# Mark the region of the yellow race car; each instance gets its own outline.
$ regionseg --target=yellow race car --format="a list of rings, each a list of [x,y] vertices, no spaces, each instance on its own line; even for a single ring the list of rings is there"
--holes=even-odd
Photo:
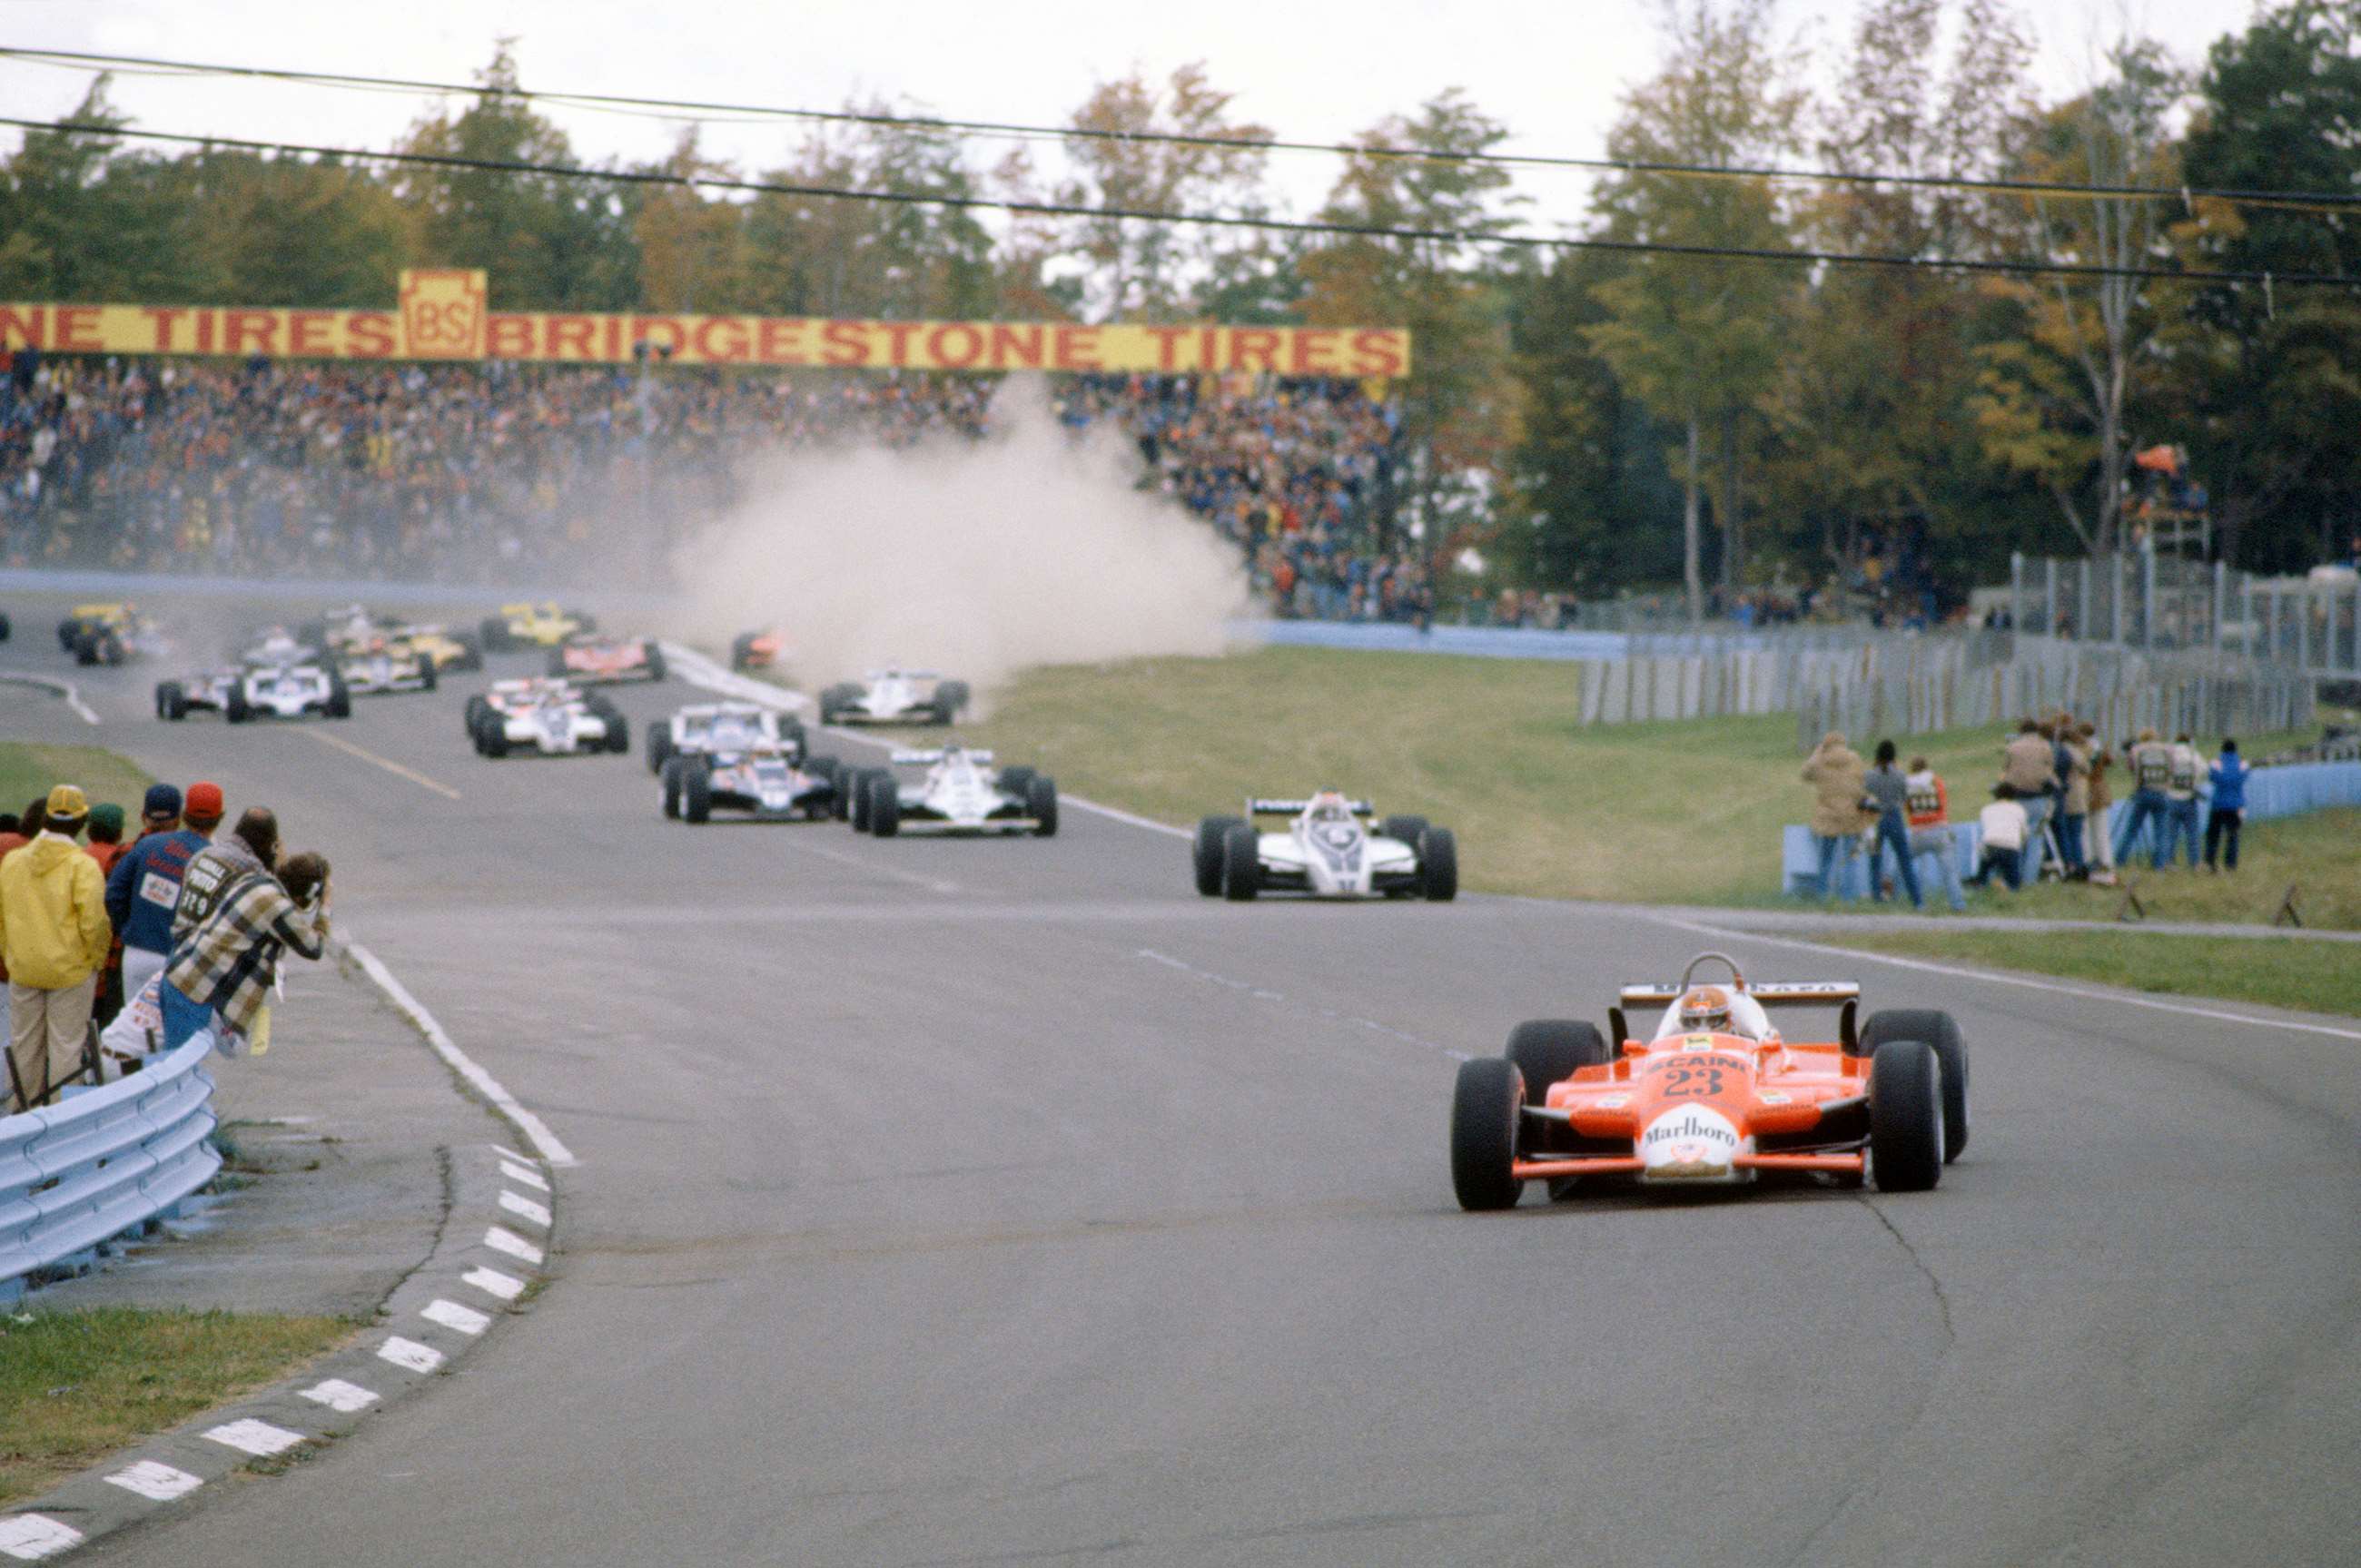
[[[394,628],[390,633],[394,642],[430,662],[438,670],[477,670],[482,668],[482,649],[474,639],[463,634],[455,634],[438,625],[404,625]]]
[[[128,602],[115,602],[76,605],[57,628],[61,646],[84,665],[119,663],[133,653],[157,652],[158,638],[154,626]]]
[[[482,645],[487,652],[510,651],[528,646],[555,647],[577,633],[596,630],[595,619],[586,612],[565,610],[552,600],[536,604],[520,603],[503,605],[499,615],[486,618],[481,624]]]

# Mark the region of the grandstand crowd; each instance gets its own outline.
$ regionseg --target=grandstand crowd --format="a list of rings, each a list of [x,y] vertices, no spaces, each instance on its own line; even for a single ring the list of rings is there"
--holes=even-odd
[[[566,367],[284,364],[126,358],[47,361],[20,353],[0,388],[0,561],[11,566],[84,566],[135,571],[500,583],[525,578],[586,586],[662,559],[687,527],[730,506],[744,457],[847,442],[904,447],[933,433],[982,438],[994,424],[993,381],[943,377],[752,375]],[[1380,549],[1399,447],[1397,411],[1354,381],[1212,382],[1184,376],[1066,378],[1050,390],[1056,419],[1075,432],[1111,422],[1137,445],[1141,482],[1185,504],[1235,544],[1258,592],[1280,616],[1415,620],[1433,613],[1433,594],[1418,554]]]

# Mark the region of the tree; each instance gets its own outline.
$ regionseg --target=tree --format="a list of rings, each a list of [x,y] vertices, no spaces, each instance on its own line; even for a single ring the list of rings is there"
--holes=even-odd
[[[684,312],[733,309],[746,293],[742,210],[730,202],[704,198],[693,185],[647,187],[640,198],[631,221],[644,306],[653,311]],[[702,154],[698,127],[684,129],[668,157],[647,170],[677,179],[735,178],[735,169]]]
[[[2092,280],[2064,276],[1994,281],[1990,291],[2016,307],[2009,332],[1984,348],[1975,414],[1988,457],[2039,480],[2086,551],[2101,554],[2118,548],[2132,442],[2131,413],[2141,378],[2153,366],[2158,316],[2141,280],[2117,272]],[[2182,177],[2167,123],[2182,94],[2180,81],[2158,46],[2125,42],[2110,57],[2112,75],[2085,95],[2029,123],[2020,131],[2012,171],[2023,179],[2065,187],[2180,186]],[[2022,227],[2025,245],[2042,259],[2118,269],[2156,268],[2171,260],[2156,198],[2077,193],[2032,198]]]
[[[515,169],[405,166],[397,176],[395,191],[417,215],[419,259],[426,265],[488,269],[491,309],[630,309],[641,301],[630,229],[639,197],[605,181],[519,172]],[[471,104],[455,117],[439,108],[418,120],[399,146],[404,151],[509,165],[576,165],[576,156],[565,133],[535,111],[522,92],[511,41],[503,39],[477,80],[480,86]]]
[[[1078,176],[1060,190],[1062,203],[1125,210],[1170,214],[1204,210],[1257,209],[1268,150],[1259,145],[1231,146],[1126,139],[1132,134],[1148,132],[1246,144],[1268,142],[1269,128],[1229,117],[1233,94],[1213,87],[1202,61],[1179,66],[1159,88],[1139,72],[1098,85],[1069,122],[1077,132],[1105,133],[1068,137],[1065,151]],[[1221,231],[1191,225],[1094,218],[1079,220],[1078,250],[1099,273],[1104,316],[1115,320],[1171,320],[1187,313],[1195,288],[1218,257],[1239,242]]]
[[[1522,204],[1501,165],[1455,156],[1493,149],[1509,133],[1455,87],[1430,100],[1413,116],[1389,116],[1359,137],[1319,215],[1324,224],[1422,231],[1443,237],[1324,236],[1303,255],[1303,319],[1316,325],[1406,325],[1412,334],[1415,369],[1400,389],[1401,437],[1411,481],[1409,498],[1431,563],[1448,553],[1450,523],[1468,510],[1455,503],[1505,474],[1517,439],[1517,398],[1509,372],[1508,300],[1517,281],[1482,241],[1512,226],[1514,209]],[[1389,509],[1379,519],[1381,547],[1393,547],[1395,521]],[[1392,148],[1409,148],[1430,156],[1400,156]]]
[[[2361,305],[2347,291],[2213,283],[2190,292],[2185,311],[2167,325],[2172,356],[2163,396],[2212,495],[2223,556],[2262,569],[2289,570],[2313,564],[2342,541],[2314,537],[2340,514],[2347,521],[2361,477],[2351,433],[2361,426],[2361,381],[2353,349],[2361,340]],[[2361,5],[2284,0],[2214,46],[2199,85],[2199,107],[2183,146],[2185,175],[2193,186],[2257,192],[2361,190]],[[2210,269],[2285,275],[2301,272],[2361,276],[2361,228],[2345,214],[2290,207],[2202,203],[2177,233],[2191,257]]]
[[[1608,318],[1585,330],[1590,345],[1650,410],[1682,432],[1683,576],[1692,620],[1704,613],[1700,542],[1705,437],[1709,427],[1719,436],[1723,586],[1735,581],[1741,549],[1740,473],[1748,417],[1767,393],[1778,371],[1780,328],[1800,284],[1795,269],[1762,262],[1647,254],[1596,288]],[[1776,0],[1670,0],[1663,12],[1670,55],[1659,74],[1626,97],[1623,115],[1609,137],[1609,156],[1634,163],[1758,166],[1773,161],[1794,147],[1804,99],[1791,84],[1796,63],[1774,36]],[[1762,179],[1697,179],[1636,170],[1604,182],[1598,199],[1608,236],[1626,241],[1721,247],[1786,248],[1785,225],[1774,188]]]

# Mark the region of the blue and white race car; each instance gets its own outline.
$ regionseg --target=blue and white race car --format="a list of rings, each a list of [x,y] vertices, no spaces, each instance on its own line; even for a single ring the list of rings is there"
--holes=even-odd
[[[1393,816],[1376,822],[1372,805],[1330,790],[1301,799],[1248,799],[1243,817],[1210,816],[1201,820],[1192,841],[1192,870],[1200,894],[1246,902],[1267,891],[1294,891],[1323,898],[1419,897],[1440,902],[1455,899],[1457,888],[1455,839],[1449,829],[1431,826],[1422,817]],[[1288,817],[1286,825],[1274,831],[1258,831],[1255,817]]]

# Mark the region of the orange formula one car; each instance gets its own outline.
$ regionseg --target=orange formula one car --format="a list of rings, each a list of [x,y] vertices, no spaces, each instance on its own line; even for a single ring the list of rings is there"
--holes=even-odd
[[[1930,1190],[1968,1143],[1968,1059],[1959,1028],[1948,1014],[1930,1010],[1882,1010],[1856,1030],[1860,987],[1852,982],[1750,984],[1727,955],[1708,952],[1692,960],[1678,984],[1625,986],[1609,1017],[1617,1049],[1587,1021],[1543,1020],[1518,1025],[1502,1057],[1472,1059],[1461,1065],[1452,1110],[1451,1162],[1456,1199],[1468,1211],[1511,1208],[1530,1180],[1546,1181],[1556,1197],[1587,1178],[1668,1188],[1745,1185],[1765,1170],[1823,1174],[1850,1186],[1872,1179],[1883,1190]],[[1804,1006],[1839,1009],[1838,1040],[1790,1042],[1770,1023],[1770,1011]],[[1626,1024],[1625,1008],[1664,1007],[1653,1029],[1635,1038]],[[1699,981],[1698,970],[1727,969],[1727,982]]]

